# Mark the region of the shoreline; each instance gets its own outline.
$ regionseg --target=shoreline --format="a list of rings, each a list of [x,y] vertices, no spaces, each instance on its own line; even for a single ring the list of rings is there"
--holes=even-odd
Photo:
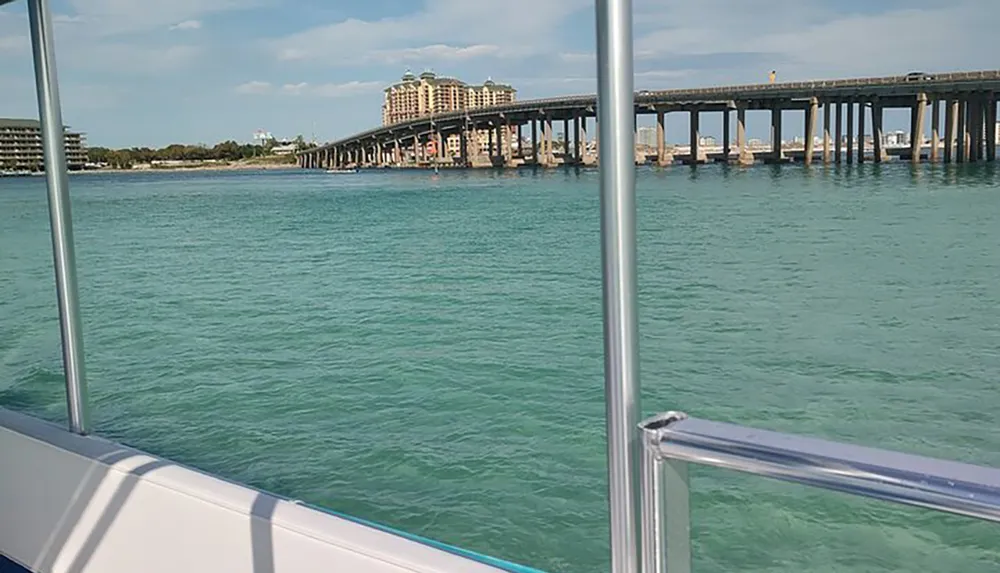
[[[297,165],[293,163],[287,164],[261,163],[239,163],[237,164],[211,164],[192,166],[177,166],[149,167],[145,166],[131,169],[107,168],[89,170],[69,171],[72,174],[131,173],[166,173],[189,172],[212,172],[235,171],[274,170],[289,170],[296,169]]]
[[[151,167],[145,166],[131,169],[109,168],[74,170],[67,171],[69,176],[82,175],[116,174],[161,173],[207,172],[254,171],[267,171],[290,170],[298,169],[297,164],[282,164],[264,163],[244,164],[222,164],[212,165]],[[45,171],[40,172],[0,174],[0,178],[31,177],[44,177]]]

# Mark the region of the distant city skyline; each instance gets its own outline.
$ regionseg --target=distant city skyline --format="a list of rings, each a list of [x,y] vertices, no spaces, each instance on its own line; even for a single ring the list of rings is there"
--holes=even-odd
[[[213,0],[150,3],[142,0],[52,0],[64,115],[67,124],[88,133],[91,144],[112,147],[141,146],[251,139],[256,129],[327,141],[381,124],[380,94],[408,67],[416,71],[430,68],[463,78],[494,77],[518,87],[518,100],[595,91],[592,0],[508,0],[501,10],[485,0],[370,0],[362,3],[343,0]],[[899,74],[914,70],[937,71],[996,68],[995,58],[982,45],[1000,19],[1000,4],[994,0],[958,0],[945,4],[929,0],[866,2],[859,0],[705,0],[695,4],[664,0],[635,0],[636,90],[767,82],[768,71],[777,69],[777,81]],[[24,3],[15,2],[0,9],[0,82],[4,87],[0,117],[37,117]],[[749,137],[767,136],[767,119],[750,115]],[[885,129],[905,129],[909,120],[889,111]],[[668,120],[668,135],[686,131],[686,118],[679,115]],[[721,127],[706,116],[701,131],[718,136]]]

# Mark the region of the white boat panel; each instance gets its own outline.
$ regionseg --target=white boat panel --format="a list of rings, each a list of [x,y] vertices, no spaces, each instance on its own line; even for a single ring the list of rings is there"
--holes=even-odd
[[[158,573],[195,572],[301,573],[305,572],[396,573],[450,572],[493,573],[505,570],[382,530],[332,515],[100,438],[79,436],[37,419],[0,408],[0,553],[38,573]]]

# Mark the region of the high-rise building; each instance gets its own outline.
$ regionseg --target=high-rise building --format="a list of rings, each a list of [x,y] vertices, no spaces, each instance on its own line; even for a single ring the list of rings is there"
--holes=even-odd
[[[657,136],[657,127],[652,127],[644,126],[637,129],[636,138],[636,145],[651,147],[657,147],[656,134]]]
[[[0,118],[0,171],[44,171],[44,160],[40,122],[32,119],[10,119]],[[84,134],[69,132],[68,130],[64,133],[67,164],[70,170],[83,169],[87,160]]]
[[[510,103],[515,100],[516,90],[508,85],[498,84],[489,79],[481,85],[470,85],[458,79],[439,76],[430,71],[426,71],[417,76],[408,70],[402,77],[400,82],[385,88],[382,109],[382,124],[388,125],[411,120],[430,115]]]

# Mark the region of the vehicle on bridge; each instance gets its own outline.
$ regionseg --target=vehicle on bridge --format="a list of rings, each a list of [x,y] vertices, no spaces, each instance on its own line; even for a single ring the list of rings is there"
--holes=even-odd
[[[935,79],[934,76],[924,72],[918,71],[914,71],[909,73],[905,75],[905,80],[909,82],[918,81],[930,81]]]

